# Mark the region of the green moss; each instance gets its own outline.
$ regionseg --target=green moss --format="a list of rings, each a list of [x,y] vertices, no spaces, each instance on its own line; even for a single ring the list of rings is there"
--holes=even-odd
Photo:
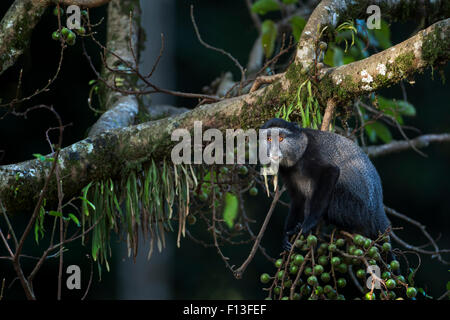
[[[443,60],[447,61],[450,54],[450,38],[441,27],[437,26],[433,32],[428,34],[424,36],[422,47],[422,57],[429,65],[434,66]],[[443,38],[441,37],[443,34]]]
[[[13,177],[9,179],[8,184],[9,188],[3,189],[0,195],[0,198],[5,206],[7,206],[7,210],[9,213],[22,211],[26,208],[34,208],[44,182],[42,179],[38,179],[44,174],[39,172],[32,175],[31,174],[21,178],[17,179],[17,174],[22,175],[22,173],[18,173]]]
[[[254,105],[250,105],[245,102],[242,108],[242,112],[238,115],[233,116],[231,120],[232,124],[232,127],[236,127],[241,128],[245,130],[252,128],[258,127],[267,120],[275,116],[275,110],[274,106],[279,100],[279,95],[281,91],[281,86],[279,83],[275,83],[273,88],[268,89],[267,93],[264,95],[259,97]],[[278,94],[276,94],[275,87],[278,88]],[[265,99],[266,95],[270,101]]]
[[[323,78],[322,78],[319,84],[319,88],[320,94],[319,98],[322,104],[325,104],[328,99],[333,98],[338,105],[347,104],[353,97],[354,93],[358,87],[358,83],[354,82],[351,76],[347,75],[338,86],[337,86],[331,77],[327,75]]]
[[[399,56],[395,59],[394,64],[391,65],[392,69],[392,71],[396,74],[402,74],[406,73],[411,69],[415,69],[414,65],[413,65],[415,57],[414,53],[413,52],[409,52]]]
[[[374,82],[372,83],[372,87],[375,89],[389,87],[390,85],[390,79],[386,76],[388,75],[377,74],[374,78]]]

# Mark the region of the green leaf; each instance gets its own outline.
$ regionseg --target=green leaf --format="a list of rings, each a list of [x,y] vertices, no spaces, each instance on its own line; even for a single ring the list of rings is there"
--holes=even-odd
[[[416,111],[414,106],[410,103],[404,100],[397,100],[399,101],[394,101],[396,104],[400,113],[407,116],[414,116],[416,115]]]
[[[51,157],[47,157],[37,153],[32,155],[40,161],[45,162],[45,161],[48,162],[53,162],[55,159]]]
[[[400,124],[404,124],[401,115],[412,116],[416,116],[416,111],[413,105],[408,102],[403,100],[388,99],[378,95],[377,99],[380,110],[384,112],[385,114],[390,115],[396,119]]]
[[[336,66],[335,67],[343,65],[344,63],[343,56],[344,58],[344,52],[341,48],[337,47],[335,47],[334,50],[333,61],[332,66]]]
[[[78,197],[83,201],[83,212],[87,215],[85,216],[89,216],[89,211],[87,207],[88,204],[93,210],[96,210],[96,208],[94,204],[84,197],[80,197],[82,196]]]
[[[336,29],[336,31],[340,33],[336,36],[336,43],[338,44],[343,41],[345,42],[345,51],[346,53],[349,47],[348,40],[352,39],[351,40],[350,48],[354,45],[355,41],[355,34],[357,34],[357,30],[355,26],[353,21],[347,21],[339,25]]]
[[[433,297],[432,297],[426,293],[424,289],[422,288],[418,288],[418,292],[424,296],[424,297],[429,299],[433,299]]]
[[[44,156],[40,154],[37,153],[32,155],[40,161],[44,161],[46,160],[45,156]]]
[[[450,281],[448,281],[446,287],[447,291],[450,291]]]
[[[269,58],[273,54],[275,47],[275,42],[277,35],[277,27],[275,23],[271,20],[265,20],[262,25],[262,46],[265,53],[266,58]]]
[[[390,40],[390,28],[388,24],[385,20],[381,19],[381,28],[379,29],[375,29],[371,30],[373,33],[373,35],[377,42],[379,48],[386,49],[392,46],[392,44]]]
[[[34,229],[35,239],[36,243],[39,243],[39,228],[37,223],[35,223]]]
[[[346,64],[348,64],[355,61],[355,59],[351,56],[344,56],[343,61],[344,66]]]
[[[57,217],[62,217],[62,213],[60,212],[51,210],[51,211],[48,212],[49,215]]]
[[[289,22],[291,26],[294,38],[297,43],[299,39],[304,28],[306,24],[306,20],[303,18],[299,16],[293,16],[290,20]]]
[[[262,15],[264,15],[269,12],[279,10],[279,4],[274,0],[258,0],[252,5],[252,9],[251,10],[256,13]]]
[[[83,196],[80,196],[80,199],[83,200],[82,203],[82,209],[83,213],[87,216],[89,216],[89,210],[87,206],[87,204],[89,204],[94,207],[93,208],[95,211],[95,206],[94,206],[87,200],[87,196],[89,189],[91,186],[93,182],[90,182],[87,186],[82,189],[82,192]]]
[[[40,233],[40,238],[42,238],[44,234],[44,225],[43,227],[45,212],[45,208],[44,210],[45,202],[46,202],[44,198],[44,206],[41,206],[40,208],[39,215],[36,220],[35,223],[34,231],[35,235],[35,239],[36,243],[39,243],[39,235]]]
[[[334,55],[334,51],[331,45],[330,45],[325,53],[323,61],[323,63],[330,66],[334,66],[333,61]]]
[[[298,0],[283,0],[281,1],[285,4],[294,4],[298,3]]]
[[[334,67],[340,66],[344,64],[344,50],[332,44],[328,47],[328,48],[325,54],[323,62],[328,65]]]
[[[360,58],[365,58],[369,56],[369,53],[366,47],[366,43],[364,42],[359,38],[359,37],[355,39],[355,46],[350,50],[354,49],[353,50],[357,49],[357,52],[356,51],[350,52],[355,58],[357,60],[362,59]],[[354,54],[356,53],[358,53],[358,55]]]
[[[225,202],[223,216],[224,220],[229,227],[232,228],[234,224],[234,219],[236,218],[238,211],[238,200],[236,196],[234,194],[227,192],[225,195]]]
[[[80,222],[79,220],[74,214],[70,213],[69,212],[68,216],[79,228],[80,226]]]
[[[365,130],[368,135],[371,142],[375,142],[377,137],[386,144],[392,140],[392,136],[391,133],[387,127],[383,124],[379,122],[373,122],[375,123],[370,123],[365,125]]]

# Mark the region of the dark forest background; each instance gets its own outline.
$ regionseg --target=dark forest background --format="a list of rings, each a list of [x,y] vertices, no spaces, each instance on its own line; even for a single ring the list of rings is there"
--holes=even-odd
[[[205,40],[232,53],[244,65],[257,34],[249,17],[244,0],[228,1],[175,1],[176,37],[165,39],[175,45],[176,89],[191,92],[198,92],[225,71],[232,71],[236,79],[239,75],[234,65],[223,56],[201,46],[195,36],[189,14],[189,3],[194,3],[198,26]],[[426,158],[412,151],[377,158],[373,161],[383,181],[385,204],[422,222],[434,237],[441,235],[439,242],[442,248],[450,248],[450,145],[434,144],[424,150]],[[187,238],[182,241],[180,249],[170,248],[172,252],[167,263],[171,276],[170,284],[173,299],[200,298],[248,299],[265,297],[258,276],[263,272],[273,273],[275,268],[258,253],[242,280],[236,280],[226,268],[214,248],[204,248]],[[25,108],[38,104],[53,105],[65,123],[73,123],[65,130],[64,147],[85,138],[88,129],[97,119],[87,105],[89,82],[95,77],[82,53],[81,42],[67,50],[59,80],[46,92],[21,107]],[[30,50],[20,58],[19,62],[0,77],[0,97],[4,103],[15,96],[19,70],[24,68],[23,95],[29,94],[46,83],[55,71],[59,57],[59,43],[52,40],[51,35],[58,25],[49,9],[33,33]],[[415,77],[415,86],[406,84],[408,99],[416,108],[417,116],[407,119],[407,124],[420,129],[422,133],[439,133],[450,132],[450,88],[438,72],[427,71]],[[0,165],[31,159],[34,153],[46,154],[50,152],[45,136],[46,129],[55,125],[53,117],[42,111],[34,111],[26,119],[8,116],[0,122]],[[428,257],[422,257],[422,265],[415,280],[432,296],[438,296],[445,291],[445,286],[450,277],[448,267]],[[118,252],[119,242],[114,240],[111,272],[102,272],[102,282],[98,281],[97,268],[94,264],[95,277],[88,299],[113,299],[118,297],[117,279],[119,275],[115,266],[123,258]],[[56,298],[57,274],[57,261],[46,263],[34,282],[38,298]],[[262,242],[272,256],[279,252],[282,226],[287,209],[278,207]],[[78,264],[85,270],[90,271],[88,255],[91,248],[72,243],[65,255],[65,265]],[[261,223],[270,205],[269,199],[261,191],[258,196],[249,198],[247,203],[250,216]],[[396,44],[407,38],[416,27],[416,21],[391,25],[392,43]],[[236,265],[240,264],[250,249],[250,245],[225,247],[225,252]],[[408,225],[406,229],[396,233],[411,243],[420,245],[426,242],[417,229]],[[23,299],[22,289],[17,281],[4,293],[7,299]],[[13,279],[13,273],[9,265],[0,260],[0,278]],[[402,98],[401,87],[394,87],[380,92],[388,98]],[[177,98],[176,106],[193,108],[197,101]],[[97,48],[88,43],[88,50],[99,68],[100,64]],[[106,14],[105,8],[91,10],[94,22]],[[207,236],[198,223],[190,231],[200,238]],[[16,225],[24,224],[29,216],[29,212],[13,218]],[[4,14],[13,1],[0,1],[0,17]],[[64,291],[63,298],[80,297],[70,292]],[[447,65],[444,76],[450,78],[450,69]],[[418,260],[411,254],[410,260],[415,266]],[[27,249],[39,247],[30,241]],[[393,128],[394,139],[402,139]],[[89,275],[89,272],[83,272],[83,283]],[[399,226],[399,221],[392,219],[393,226]],[[410,137],[416,136],[414,132],[409,132]],[[151,25],[152,21],[142,20]],[[0,256],[4,253],[2,246]]]

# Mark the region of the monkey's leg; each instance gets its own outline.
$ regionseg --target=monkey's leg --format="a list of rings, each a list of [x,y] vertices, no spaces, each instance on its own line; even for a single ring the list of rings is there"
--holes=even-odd
[[[328,208],[332,195],[332,193],[339,177],[340,171],[338,167],[319,163],[315,163],[310,169],[310,172],[314,175],[313,178],[316,183],[310,202],[309,208],[306,208],[305,213],[305,219],[301,227],[303,234],[308,234],[318,223]]]

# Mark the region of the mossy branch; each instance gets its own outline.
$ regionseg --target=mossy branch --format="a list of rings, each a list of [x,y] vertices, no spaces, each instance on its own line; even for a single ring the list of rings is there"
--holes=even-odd
[[[327,69],[322,77],[322,81],[341,92],[344,98],[351,95],[355,96],[371,92],[381,88],[385,88],[390,86],[410,77],[416,73],[422,71],[428,67],[433,67],[446,64],[450,58],[450,18],[437,22],[408,39],[390,48],[362,60],[356,61],[349,64],[334,68]]]
[[[59,157],[65,197],[75,196],[86,185],[90,182],[117,176],[130,164],[144,162],[150,159],[162,159],[170,157],[171,147],[176,143],[171,141],[171,134],[174,129],[179,128],[193,129],[194,121],[203,121],[203,127],[226,128],[258,127],[268,118],[272,116],[275,110],[268,110],[264,113],[256,102],[258,98],[266,94],[267,87],[253,93],[243,96],[201,106],[191,111],[174,116],[129,127],[109,131],[83,140],[61,150]],[[8,212],[29,209],[36,202],[44,182],[50,171],[52,162],[37,159],[0,167],[0,198]],[[47,203],[57,200],[56,185],[52,180],[48,193]],[[45,157],[49,160],[54,155],[50,154]]]
[[[39,21],[48,4],[48,1],[28,0],[16,0],[11,6],[3,18],[0,23],[0,75],[15,63],[19,56],[21,56],[25,49],[28,47],[32,32]]]

